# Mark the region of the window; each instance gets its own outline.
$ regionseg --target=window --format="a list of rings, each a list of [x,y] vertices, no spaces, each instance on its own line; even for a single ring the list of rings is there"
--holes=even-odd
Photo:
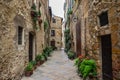
[[[55,36],[55,30],[51,30],[51,36]]]
[[[106,11],[107,12],[103,12],[103,13],[99,15],[99,18],[100,26],[104,26],[108,24],[108,12]]]
[[[56,19],[52,18],[54,19],[52,19],[53,23],[56,23]]]
[[[18,30],[18,45],[22,45],[23,35],[23,27],[20,27],[19,25]]]

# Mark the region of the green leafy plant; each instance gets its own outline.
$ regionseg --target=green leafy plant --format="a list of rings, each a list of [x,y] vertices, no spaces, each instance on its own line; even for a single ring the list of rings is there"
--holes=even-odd
[[[43,54],[41,56],[41,61],[45,61],[45,58]]]
[[[41,11],[39,9],[38,14],[38,16],[41,16]]]
[[[68,58],[70,59],[74,59],[75,57],[75,53],[72,51],[68,51]]]
[[[29,63],[25,69],[27,71],[32,71],[33,69],[33,64],[31,63]]]
[[[72,14],[74,12],[72,10],[68,10],[68,15]]]
[[[33,61],[29,62],[34,66],[36,65],[36,61],[35,60]]]
[[[70,33],[70,29],[66,29],[64,32],[65,36],[64,34],[65,40],[65,51],[66,53],[70,50],[71,46],[71,38]]]
[[[31,9],[36,10],[36,6],[34,2],[33,5],[32,4]]]
[[[91,75],[92,76],[96,76],[97,74],[96,68],[96,64],[94,60],[92,59],[83,59],[82,61],[78,58],[76,59],[75,60],[75,66],[76,66],[78,70],[78,74],[81,74],[84,79],[85,79],[89,76]]]
[[[73,61],[76,62],[74,64],[77,68],[79,66],[80,62],[79,58],[77,58]]]
[[[37,25],[37,21],[40,20],[39,18],[41,15],[40,9],[39,11],[36,10],[36,6],[34,2],[31,8],[31,15],[33,22],[33,28],[37,30],[39,30],[39,27]]]
[[[40,61],[41,59],[41,54],[38,54],[35,59],[36,61]]]
[[[45,59],[44,55],[42,54],[38,54],[40,55],[37,55],[35,59],[37,60],[35,61],[44,61]]]
[[[53,48],[49,46],[47,47],[44,49],[43,48],[43,53],[42,54],[45,58],[46,61],[47,59],[47,57],[50,56],[51,52],[52,54]]]
[[[45,31],[48,27],[48,21],[46,21],[48,20],[44,21],[44,29]]]
[[[45,60],[47,60],[48,55],[44,53],[41,54],[44,56]]]

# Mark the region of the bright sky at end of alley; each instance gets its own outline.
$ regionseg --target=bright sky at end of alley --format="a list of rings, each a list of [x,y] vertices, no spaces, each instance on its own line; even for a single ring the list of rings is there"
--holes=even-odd
[[[60,17],[64,18],[64,10],[63,9],[65,0],[49,0],[49,5],[51,6],[52,10],[52,14],[56,16],[60,16]]]

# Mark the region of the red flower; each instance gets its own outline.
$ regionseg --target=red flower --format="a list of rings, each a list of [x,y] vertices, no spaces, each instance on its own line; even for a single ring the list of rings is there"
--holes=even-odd
[[[83,59],[83,55],[81,55],[77,58],[82,59]]]

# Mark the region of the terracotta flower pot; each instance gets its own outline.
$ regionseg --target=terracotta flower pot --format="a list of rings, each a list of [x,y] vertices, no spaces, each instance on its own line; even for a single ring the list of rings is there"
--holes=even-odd
[[[39,20],[41,17],[42,16],[38,16]]]
[[[36,64],[34,67],[34,71],[37,67],[37,66]]]
[[[42,21],[43,20],[39,19],[39,25],[41,25]]]
[[[25,71],[25,76],[28,77],[32,75],[33,74],[33,70],[31,71]]]
[[[37,66],[39,66],[43,64],[45,62],[43,61],[38,61],[37,64]]]
[[[34,17],[34,11],[31,11],[31,17]]]
[[[41,64],[45,63],[43,62],[45,61],[41,61]]]

